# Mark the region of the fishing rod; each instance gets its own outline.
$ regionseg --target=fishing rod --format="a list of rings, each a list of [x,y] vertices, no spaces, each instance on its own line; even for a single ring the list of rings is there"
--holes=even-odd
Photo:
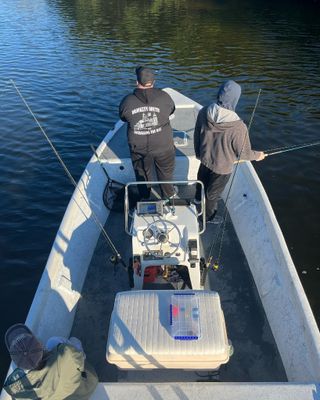
[[[270,156],[283,153],[286,152],[297,150],[308,147],[317,146],[315,145],[320,145],[320,141],[316,141],[318,142],[314,142],[306,144],[300,145],[296,145],[291,147],[276,151],[266,152],[265,153],[266,156]]]
[[[19,89],[16,85],[12,78],[10,81],[35,121],[44,136],[58,159],[63,168],[76,190],[78,190],[83,199],[87,205],[91,210],[93,219],[99,228],[100,228],[108,246],[109,246],[111,250],[114,254],[113,259],[115,265],[118,261],[122,264],[126,271],[128,271],[128,269],[121,256],[121,255],[116,248],[94,211],[90,206],[90,204],[88,200],[83,192],[77,184],[75,180],[50,139],[39,122],[37,118],[33,112],[22,94]]]
[[[268,150],[264,151],[265,157],[275,155],[281,154],[281,153],[293,151],[308,147],[317,146],[315,145],[320,145],[320,141],[317,142],[314,142],[306,144],[300,145],[291,146],[279,148],[279,150],[275,149],[273,149],[277,151]],[[237,160],[233,163],[236,164],[245,162],[248,160]]]

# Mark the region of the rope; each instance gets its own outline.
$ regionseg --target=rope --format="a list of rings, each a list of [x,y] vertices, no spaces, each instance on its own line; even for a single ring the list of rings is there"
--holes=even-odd
[[[91,210],[94,221],[101,230],[102,234],[106,241],[106,242],[114,254],[124,267],[127,271],[127,268],[122,259],[120,254],[114,245],[97,216],[91,207],[89,202],[80,188],[77,184],[58,152],[54,146],[52,142],[42,127],[37,118],[31,109],[20,91],[12,79],[10,81],[30,113],[49,144],[59,161],[63,168],[76,190],[78,190],[83,199],[87,205]]]

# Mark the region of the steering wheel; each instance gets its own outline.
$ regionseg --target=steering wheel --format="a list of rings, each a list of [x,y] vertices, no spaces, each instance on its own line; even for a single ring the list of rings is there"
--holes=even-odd
[[[171,257],[178,249],[182,240],[181,233],[177,225],[170,221],[159,218],[158,220],[150,223],[143,232],[143,236],[145,245],[147,250],[152,254],[156,256],[160,256],[154,251],[161,251],[168,246],[174,249],[169,251],[165,251],[164,255],[167,257]],[[174,243],[170,237],[172,237],[172,233],[178,234],[178,243]],[[150,246],[160,246],[160,248],[151,250]]]

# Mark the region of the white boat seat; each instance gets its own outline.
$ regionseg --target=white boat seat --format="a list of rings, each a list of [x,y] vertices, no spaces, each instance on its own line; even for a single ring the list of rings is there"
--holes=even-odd
[[[225,322],[218,293],[211,291],[144,290],[123,292],[117,294],[110,322],[106,356],[108,362],[116,365],[121,369],[153,369],[160,368],[164,369],[173,368],[198,370],[199,369],[218,369],[220,365],[228,362],[230,353],[230,345],[227,338]],[[192,308],[195,312],[196,320],[186,318],[179,320],[176,315],[172,315],[172,304],[177,295],[181,296],[182,304],[191,305],[191,303],[184,303],[191,295],[198,306]],[[183,330],[189,324],[189,330]]]

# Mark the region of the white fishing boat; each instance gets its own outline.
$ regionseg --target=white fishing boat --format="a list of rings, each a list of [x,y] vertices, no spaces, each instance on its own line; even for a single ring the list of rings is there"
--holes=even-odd
[[[228,216],[224,224],[207,226],[203,222],[204,197],[199,208],[192,203],[199,162],[193,153],[193,130],[200,105],[172,89],[166,89],[175,102],[176,110],[172,121],[176,147],[175,183],[179,190],[178,197],[169,201],[161,198],[157,182],[152,183],[151,199],[133,204],[129,201],[136,185],[126,138],[126,125],[120,120],[106,136],[89,162],[73,194],[58,232],[27,318],[26,323],[44,343],[52,336],[76,336],[81,339],[89,361],[94,365],[99,377],[99,384],[91,400],[139,398],[144,399],[188,399],[243,400],[272,399],[308,400],[320,399],[320,335],[314,317],[267,196],[250,161],[239,164],[234,178],[224,192],[218,213]],[[120,184],[125,185],[124,208],[117,212],[119,198],[113,201],[113,194]],[[212,268],[212,260],[219,260],[219,269]],[[3,390],[0,400],[10,398]]]

